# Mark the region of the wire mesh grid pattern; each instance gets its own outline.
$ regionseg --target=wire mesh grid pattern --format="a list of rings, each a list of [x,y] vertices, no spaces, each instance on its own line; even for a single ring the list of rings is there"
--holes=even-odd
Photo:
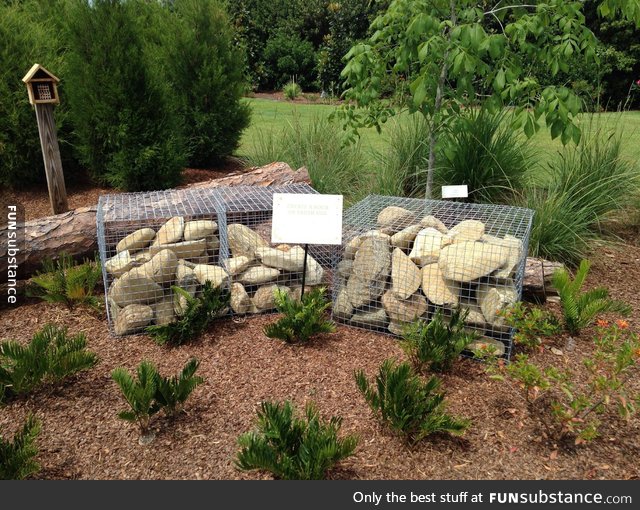
[[[150,324],[168,324],[186,310],[187,300],[171,290],[174,285],[186,290],[191,296],[198,296],[206,279],[221,287],[227,284],[227,275],[219,265],[220,252],[225,251],[224,240],[218,236],[216,191],[209,189],[173,190],[143,193],[128,193],[100,196],[96,219],[100,257],[103,262],[103,275],[109,325],[112,334],[125,335],[140,331]]]
[[[357,327],[401,336],[405,325],[417,319],[429,320],[439,310],[446,316],[458,307],[463,311],[467,328],[484,336],[478,341],[501,356],[510,357],[512,333],[499,312],[520,299],[533,212],[528,209],[514,207],[380,196],[371,195],[345,211],[343,226],[343,243],[333,282],[333,319],[339,322]]]
[[[318,194],[313,188],[305,184],[292,184],[287,186],[269,187],[229,187],[218,189],[218,214],[221,236],[224,240],[220,253],[222,264],[230,276],[231,307],[234,314],[251,314],[275,311],[275,291],[280,290],[299,300],[301,295],[304,260],[304,247],[297,245],[276,245],[271,242],[273,195],[277,193],[306,194]],[[309,246],[307,261],[305,289],[327,284],[331,268],[335,261],[336,247]]]

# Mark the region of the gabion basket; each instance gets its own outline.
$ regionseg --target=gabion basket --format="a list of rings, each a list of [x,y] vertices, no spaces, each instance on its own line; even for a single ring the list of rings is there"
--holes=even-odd
[[[287,186],[269,187],[229,187],[218,189],[218,215],[222,242],[220,253],[221,263],[229,275],[231,295],[231,307],[234,314],[253,314],[275,311],[275,290],[289,293],[295,300],[301,297],[304,260],[304,250],[303,246],[271,243],[273,195],[277,193],[308,194],[318,194],[313,188],[305,184],[292,184]],[[336,247],[316,245],[309,247],[306,267],[305,292],[318,285],[329,286],[330,268],[335,264]]]
[[[219,266],[220,253],[227,251],[224,237],[218,236],[216,191],[204,189],[172,190],[144,193],[129,193],[100,196],[96,217],[99,250],[103,266],[106,306],[110,331],[119,336],[137,332],[152,324],[168,324],[185,311],[187,304],[185,297],[172,293],[172,286],[178,286],[194,297],[199,294],[205,281],[210,280],[215,286],[226,286],[228,281],[227,273]]]
[[[509,358],[512,345],[512,332],[499,312],[520,299],[533,214],[531,210],[517,207],[403,198],[371,195],[345,211],[343,226],[343,244],[333,283],[333,318],[339,323],[400,336],[407,324],[417,319],[429,320],[440,310],[446,317],[459,307],[466,316],[465,322],[468,328],[482,335],[474,347],[485,346],[496,354]]]

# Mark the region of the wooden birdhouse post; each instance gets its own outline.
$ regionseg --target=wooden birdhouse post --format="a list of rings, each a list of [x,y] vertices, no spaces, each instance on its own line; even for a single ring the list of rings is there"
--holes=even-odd
[[[34,64],[22,80],[26,85],[30,102],[35,108],[49,194],[53,215],[68,211],[67,197],[63,172],[53,112],[53,104],[59,104],[57,85],[60,79],[38,64]]]

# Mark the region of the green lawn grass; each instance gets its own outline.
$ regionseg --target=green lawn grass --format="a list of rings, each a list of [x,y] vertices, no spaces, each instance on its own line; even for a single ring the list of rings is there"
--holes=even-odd
[[[277,131],[297,117],[302,125],[312,122],[315,118],[329,116],[336,106],[327,104],[315,103],[308,104],[292,103],[273,100],[249,98],[245,100],[250,104],[253,113],[251,123],[243,135],[237,155],[241,156],[250,155],[253,145],[261,132]],[[602,113],[593,117],[595,124],[605,132],[617,129],[623,137],[624,154],[633,161],[640,161],[640,111],[619,113]],[[542,166],[551,156],[563,147],[559,139],[552,140],[548,130],[543,128],[533,137],[531,141],[535,148],[539,149],[539,162]],[[388,130],[393,122],[403,121],[401,116],[399,120],[393,119],[386,124],[380,134],[374,129],[367,129],[361,130],[362,147],[365,151],[384,150]],[[583,123],[590,117],[584,116]]]

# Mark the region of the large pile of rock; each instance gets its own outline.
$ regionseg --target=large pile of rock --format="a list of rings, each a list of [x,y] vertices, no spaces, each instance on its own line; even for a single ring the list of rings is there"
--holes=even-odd
[[[215,287],[229,286],[231,295],[231,307],[236,314],[258,313],[275,309],[274,293],[276,289],[284,290],[295,296],[300,294],[305,251],[299,246],[280,245],[274,248],[255,231],[242,224],[230,224],[226,232],[230,255],[222,260],[219,254],[220,243],[217,222],[210,220],[185,221],[184,217],[172,217],[157,230],[142,227],[120,239],[115,246],[116,254],[105,262],[104,267],[111,281],[107,294],[113,329],[118,336],[132,333],[152,324],[168,324],[184,313],[187,304],[185,298],[172,291],[171,286],[180,287],[195,297],[207,280]],[[313,286],[322,283],[324,270],[312,256],[307,257],[306,285]]]
[[[458,307],[468,310],[467,324],[476,331],[493,334],[508,331],[498,312],[517,299],[518,292],[512,277],[524,254],[522,240],[512,236],[497,237],[485,233],[485,223],[473,219],[463,220],[449,228],[439,219],[431,215],[420,218],[413,212],[400,207],[392,206],[382,209],[377,218],[377,228],[354,237],[345,245],[343,257],[337,268],[338,291],[333,308],[334,317],[345,323],[360,327],[385,330],[400,336],[405,325],[417,318],[427,318],[440,308],[446,312]],[[494,342],[497,351],[503,354],[505,345],[501,342]]]

